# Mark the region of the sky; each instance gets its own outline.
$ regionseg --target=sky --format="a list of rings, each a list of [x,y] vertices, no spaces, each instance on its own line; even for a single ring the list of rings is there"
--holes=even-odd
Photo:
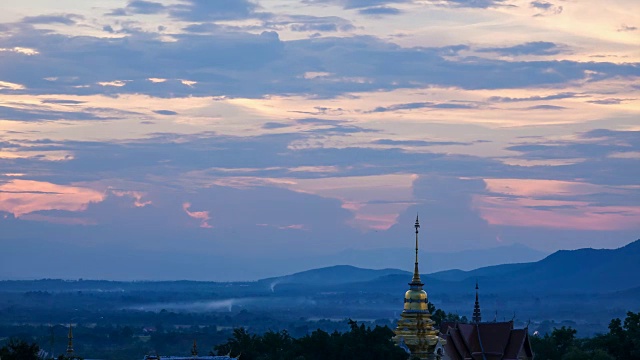
[[[3,0],[0,28],[0,279],[44,278],[247,280],[304,270],[338,253],[413,247],[413,219],[420,213],[422,249],[428,252],[453,252],[521,244],[543,252],[586,247],[616,248],[640,238],[640,2],[633,0],[244,0],[91,1]],[[407,270],[412,268],[411,250],[407,251]]]

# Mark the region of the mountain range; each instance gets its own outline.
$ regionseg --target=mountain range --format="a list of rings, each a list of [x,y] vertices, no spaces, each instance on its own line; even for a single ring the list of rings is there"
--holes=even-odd
[[[604,293],[628,290],[640,286],[640,246],[640,239],[623,247],[616,249],[593,249],[561,250],[535,262],[497,265],[484,267],[473,270],[448,270],[422,275],[422,279],[433,293],[464,293],[472,289],[477,279],[485,291],[493,293],[516,292],[539,293]],[[411,272],[394,269],[370,270],[352,266],[340,265],[300,272],[290,275],[259,280],[259,283],[281,286],[286,285],[288,289],[298,286],[352,291],[377,289],[382,292],[396,292],[406,288],[406,284],[411,278]],[[436,255],[423,256],[420,265],[423,270],[423,264],[435,261]],[[405,265],[413,265],[410,259]]]

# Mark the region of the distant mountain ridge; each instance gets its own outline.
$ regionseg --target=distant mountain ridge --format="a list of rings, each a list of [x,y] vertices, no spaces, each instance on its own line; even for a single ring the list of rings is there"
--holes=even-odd
[[[390,275],[406,275],[411,274],[406,271],[395,269],[384,269],[376,270],[359,268],[351,265],[338,265],[322,268],[309,270],[285,276],[262,279],[257,283],[295,283],[313,285],[318,286],[368,281],[374,280],[378,278]]]
[[[484,267],[469,271],[455,270],[441,271],[421,276],[429,288],[438,293],[448,293],[467,292],[476,280],[480,281],[484,290],[497,293],[518,291],[533,292],[569,292],[602,293],[627,290],[640,286],[640,259],[640,239],[623,247],[616,249],[592,249],[564,250],[558,251],[537,262],[499,265]],[[295,284],[339,290],[352,289],[367,289],[376,288],[383,292],[395,292],[406,288],[406,282],[410,281],[410,272],[392,269],[378,270],[363,269],[352,266],[333,266],[325,268],[315,269],[280,277],[266,279],[259,281],[280,284]]]
[[[488,266],[510,263],[521,263],[534,262],[545,258],[549,253],[536,250],[518,243],[483,249],[464,250],[453,252],[432,252],[424,250],[420,251],[421,267],[422,271],[429,273],[433,272],[453,269],[470,270]],[[343,264],[348,264],[356,267],[377,269],[388,268],[405,269],[410,270],[412,266],[413,252],[411,248],[385,248],[381,249],[359,250],[351,249],[345,250],[338,253],[316,259],[305,259],[309,264],[322,263],[334,265]]]

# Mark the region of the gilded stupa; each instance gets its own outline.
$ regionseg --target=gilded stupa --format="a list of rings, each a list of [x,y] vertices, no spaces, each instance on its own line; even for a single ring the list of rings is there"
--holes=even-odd
[[[427,294],[423,289],[424,283],[421,282],[418,266],[418,237],[420,225],[416,216],[415,229],[416,238],[415,241],[415,263],[412,281],[408,284],[410,288],[405,294],[404,301],[404,308],[398,323],[393,340],[401,347],[409,351],[411,355],[411,359],[421,359],[440,360],[442,357],[442,347],[445,343],[444,339],[439,337],[439,332],[434,326],[435,322],[431,319],[431,315],[428,309],[428,298]]]

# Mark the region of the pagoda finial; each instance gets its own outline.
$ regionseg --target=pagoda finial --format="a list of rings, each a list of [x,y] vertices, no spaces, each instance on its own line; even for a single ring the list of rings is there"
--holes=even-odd
[[[478,293],[479,288],[477,278],[476,280],[476,287],[475,285],[476,294],[474,308],[473,312],[472,321],[475,323],[480,323],[481,321],[481,314]]]
[[[68,346],[66,350],[67,356],[70,357],[72,356],[74,351],[73,346],[73,340],[72,325],[70,322],[69,326],[68,339]]]
[[[192,348],[191,352],[192,356],[196,357],[198,356],[198,352],[196,339],[194,339]]]
[[[415,242],[415,261],[414,272],[413,276],[412,283],[417,284],[422,284],[421,281],[418,266],[418,247],[419,249],[418,239],[419,229],[420,227],[418,215],[417,213],[416,219],[415,226],[414,224],[416,237]]]

